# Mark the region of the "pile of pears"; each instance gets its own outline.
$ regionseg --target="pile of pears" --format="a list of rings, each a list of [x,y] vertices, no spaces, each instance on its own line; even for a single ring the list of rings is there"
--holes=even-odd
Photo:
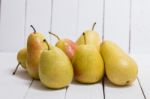
[[[40,80],[43,85],[49,88],[56,89],[67,87],[72,81],[74,78],[77,82],[85,84],[90,84],[98,82],[106,75],[110,82],[114,83],[113,84],[121,86],[133,84],[131,83],[135,81],[138,73],[138,68],[136,62],[116,44],[114,42],[106,40],[102,42],[102,40],[98,33],[94,30],[96,23],[94,23],[92,27],[92,29],[85,31],[83,33],[76,42],[71,41],[73,40],[67,39],[62,39],[57,35],[55,33],[49,32],[50,35],[53,36],[59,40],[57,42],[54,46],[50,44],[42,33],[37,32],[35,28],[31,25],[31,28],[33,28],[33,32],[28,36],[27,43],[27,47],[20,49],[17,55],[18,64],[16,68],[13,73],[14,74],[15,74],[19,65],[21,65],[33,79]]]

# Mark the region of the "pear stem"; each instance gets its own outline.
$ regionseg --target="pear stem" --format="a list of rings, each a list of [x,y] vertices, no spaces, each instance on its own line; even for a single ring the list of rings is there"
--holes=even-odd
[[[92,30],[94,30],[96,23],[97,22],[94,22],[92,28]]]
[[[47,40],[46,39],[42,40],[45,42],[48,47],[48,50],[50,50],[50,46]]]
[[[34,25],[30,25],[30,26],[33,30],[35,34],[36,32],[36,31],[34,27],[32,26]]]
[[[13,73],[14,76],[16,72],[20,64],[21,63],[18,63]]]
[[[86,36],[84,32],[83,31],[84,43],[85,45],[86,43]]]
[[[48,33],[54,36],[59,40],[60,40],[59,36],[51,32]]]

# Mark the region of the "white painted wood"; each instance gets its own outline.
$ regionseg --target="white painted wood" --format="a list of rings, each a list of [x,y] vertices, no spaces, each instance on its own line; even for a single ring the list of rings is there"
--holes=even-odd
[[[104,32],[104,36],[105,40],[111,40],[115,42],[116,43],[127,52],[128,51],[129,43],[129,23],[130,7],[130,0],[105,0],[105,19]]]
[[[53,12],[52,16],[53,14],[52,19],[52,28],[51,32],[53,32],[59,36],[60,38],[65,39],[63,38],[68,38],[74,40],[75,40],[76,35],[75,35],[77,31],[76,32],[77,24],[77,14],[78,16],[77,12],[78,8],[77,9],[78,5],[78,0],[53,0]],[[58,40],[54,37],[52,37],[52,42],[54,45],[57,41]]]
[[[8,99],[23,99],[29,86],[31,82],[31,78],[28,76],[26,71],[21,67],[19,67],[16,73],[16,75],[12,75],[13,69],[14,71],[16,64],[17,66],[16,54],[12,53],[0,53],[0,61],[1,59],[0,66],[0,93],[1,93],[0,96],[1,99],[3,98]]]
[[[138,63],[139,70],[138,74],[139,72],[139,79],[141,84],[146,97],[146,99],[149,99],[150,97],[150,82],[149,77],[150,79],[149,66],[149,60],[150,54],[133,54],[132,56],[134,57],[137,63]]]
[[[66,99],[103,99],[104,97],[103,96],[103,92],[102,83],[90,84],[89,85],[85,84],[80,84],[76,82],[73,82],[68,88],[66,96]]]
[[[32,27],[31,29],[30,25],[33,25],[35,28],[37,32],[43,33],[49,42],[50,40],[50,38],[48,32],[50,31],[51,17],[51,0],[27,0],[27,5],[26,20],[26,41],[28,36],[32,31],[33,33]]]
[[[142,92],[140,88],[137,80],[132,84],[134,85],[129,86],[119,87],[115,86],[109,82],[109,81],[105,79],[105,99],[144,99],[143,94],[142,96]]]
[[[95,31],[97,31],[100,35],[102,38],[102,34],[103,30],[102,32],[103,28],[102,30],[103,26],[102,28],[103,22],[103,1],[105,0],[79,0],[78,11],[78,27],[76,35],[76,39],[79,38],[80,34],[81,36],[83,32],[87,30],[92,29],[92,26],[95,21],[97,23],[95,27]]]
[[[150,49],[149,45],[150,39],[150,27],[149,29],[150,23],[149,19],[150,15],[150,1],[148,0],[132,0],[132,26],[131,31],[132,29],[131,33],[132,31],[131,47],[131,52],[135,54],[144,53],[150,53]]]
[[[25,11],[25,0],[1,0],[1,15],[0,34],[1,35],[0,38],[0,51],[7,52],[13,52],[17,51],[22,47],[24,47],[24,27]]]
[[[52,99],[66,99],[64,98],[65,96],[66,89],[65,88],[63,89],[55,90],[46,88],[46,87],[42,85],[40,81],[38,81],[34,80],[32,85],[28,91],[27,95],[26,95],[25,99],[45,99],[49,98]]]

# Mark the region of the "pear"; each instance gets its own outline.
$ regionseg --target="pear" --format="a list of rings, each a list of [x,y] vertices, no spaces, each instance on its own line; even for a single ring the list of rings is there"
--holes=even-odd
[[[100,48],[100,45],[102,41],[99,35],[95,30],[94,32],[94,28],[96,24],[97,23],[94,23],[92,29],[91,30],[87,30],[83,32],[86,34],[86,43],[89,44],[94,45],[96,47],[99,52]],[[84,38],[82,34],[81,37],[77,40],[76,44],[77,42],[77,45],[81,45],[84,44]]]
[[[83,83],[95,83],[102,79],[102,78],[104,74],[104,65],[103,60],[99,52],[94,45],[93,45],[86,43],[86,33],[83,33],[84,41],[85,43],[83,45],[79,45],[77,48],[75,55],[72,62],[73,64],[75,76],[75,78],[78,82]]]
[[[26,68],[26,64],[27,52],[27,48],[23,48],[19,50],[17,54],[17,58],[18,64],[15,69],[13,73],[14,76],[20,64],[25,70]]]
[[[40,59],[39,72],[39,76],[42,83],[44,85],[49,88],[51,88],[56,89],[65,87],[69,85],[73,78],[73,68],[71,63],[69,59],[65,53],[60,49],[56,47],[52,47],[51,45],[51,48],[45,39],[44,41],[48,46],[48,50],[44,50],[41,55]]]
[[[33,29],[35,31],[28,36],[27,45],[27,65],[26,67],[28,72],[31,77],[35,79],[39,79],[39,75],[38,70],[39,66],[40,56],[43,50],[47,49],[47,45],[42,41],[46,38],[43,36],[43,34],[36,32],[35,28],[31,25],[31,26]]]
[[[52,35],[55,36],[58,40],[57,44],[56,42],[56,47],[60,48],[69,58],[71,61],[73,57],[74,57],[77,45],[76,44],[76,43],[69,39],[60,39],[59,36],[58,36],[55,34],[51,32],[48,32]]]
[[[113,83],[117,85],[128,85],[132,83],[136,78],[138,73],[138,69],[137,65],[134,60],[117,45],[111,41],[104,41],[101,46],[101,53],[104,60],[106,73],[108,79]]]

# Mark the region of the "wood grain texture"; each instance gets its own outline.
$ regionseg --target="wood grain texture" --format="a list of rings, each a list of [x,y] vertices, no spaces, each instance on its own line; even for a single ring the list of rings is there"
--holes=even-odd
[[[7,52],[14,52],[18,51],[21,47],[24,47],[24,27],[25,19],[24,21],[25,17],[25,0],[1,0],[1,18],[0,23],[1,21],[0,28],[0,42],[1,48],[0,46],[0,51]]]

